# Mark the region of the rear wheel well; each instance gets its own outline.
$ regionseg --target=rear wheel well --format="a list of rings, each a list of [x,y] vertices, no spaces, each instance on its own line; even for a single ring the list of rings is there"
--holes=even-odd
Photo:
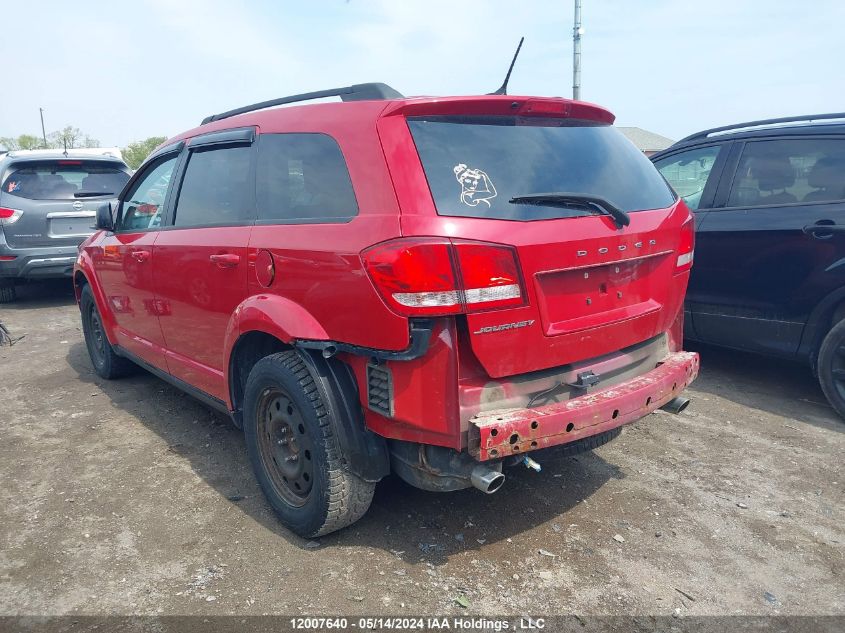
[[[812,346],[809,352],[811,369],[814,376],[818,377],[818,359],[821,348],[825,338],[832,328],[837,325],[840,321],[845,320],[845,299],[842,299],[823,312],[823,316],[816,321],[819,325]]]
[[[845,300],[844,300],[834,307],[831,313],[831,317],[825,334],[826,335],[829,330],[842,320],[845,319]]]
[[[83,288],[87,285],[89,285],[89,282],[87,278],[81,271],[76,271],[73,277],[73,281],[75,296],[78,303],[81,299],[81,293]]]
[[[229,380],[231,401],[234,412],[233,417],[236,425],[242,429],[242,422],[243,400],[247,378],[252,369],[258,361],[267,356],[292,349],[292,346],[265,332],[254,331],[243,334],[236,343],[231,354],[229,364]]]

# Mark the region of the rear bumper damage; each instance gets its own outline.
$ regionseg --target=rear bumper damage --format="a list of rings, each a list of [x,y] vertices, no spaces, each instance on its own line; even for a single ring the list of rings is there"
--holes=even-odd
[[[571,442],[601,433],[637,420],[668,403],[696,378],[699,368],[699,355],[693,352],[676,352],[670,354],[651,371],[617,385],[547,406],[487,411],[476,414],[469,422],[468,450],[472,456],[481,461],[496,459]]]

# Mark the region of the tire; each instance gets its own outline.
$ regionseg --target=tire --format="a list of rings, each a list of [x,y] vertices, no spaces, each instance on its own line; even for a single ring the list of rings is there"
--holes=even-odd
[[[104,326],[92,292],[90,286],[86,284],[82,287],[80,302],[81,316],[84,338],[92,364],[96,373],[102,378],[111,380],[131,373],[135,366],[131,361],[116,354],[105,333]]]
[[[10,303],[16,301],[16,287],[12,284],[5,284],[0,281],[0,304]]]
[[[845,419],[845,320],[837,323],[827,334],[823,340],[819,349],[817,368],[818,377],[822,390],[830,404],[840,416]]]
[[[282,523],[298,535],[307,538],[325,535],[354,523],[366,513],[372,500],[376,484],[361,479],[344,468],[342,451],[334,432],[334,423],[324,403],[325,398],[299,354],[293,350],[270,355],[258,361],[249,374],[244,392],[244,433],[249,454],[258,483]]]

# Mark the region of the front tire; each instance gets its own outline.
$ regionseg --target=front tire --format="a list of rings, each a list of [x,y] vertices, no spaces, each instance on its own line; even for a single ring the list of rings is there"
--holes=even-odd
[[[828,333],[823,340],[819,350],[817,367],[818,377],[822,390],[831,405],[841,417],[845,419],[845,319],[836,324]]]
[[[361,479],[344,468],[342,451],[334,432],[334,423],[324,403],[324,397],[302,358],[294,350],[271,355],[258,361],[249,374],[244,392],[244,433],[249,454],[258,483],[282,523],[298,535],[307,538],[325,535],[349,525],[365,515],[373,497],[375,484]]]
[[[116,354],[105,333],[105,329],[90,286],[86,284],[82,288],[80,300],[81,317],[84,337],[91,361],[96,373],[101,377],[108,380],[114,379],[129,374],[134,368],[133,362]]]

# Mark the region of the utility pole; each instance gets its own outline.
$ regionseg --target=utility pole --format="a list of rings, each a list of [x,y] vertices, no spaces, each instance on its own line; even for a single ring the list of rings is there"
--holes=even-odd
[[[42,132],[43,139],[44,149],[47,149],[48,146],[46,136],[46,132],[44,122],[43,112],[43,108],[39,108],[41,120]]]
[[[573,99],[580,100],[581,78],[581,37],[583,33],[583,29],[581,25],[581,0],[575,0],[573,35]]]

